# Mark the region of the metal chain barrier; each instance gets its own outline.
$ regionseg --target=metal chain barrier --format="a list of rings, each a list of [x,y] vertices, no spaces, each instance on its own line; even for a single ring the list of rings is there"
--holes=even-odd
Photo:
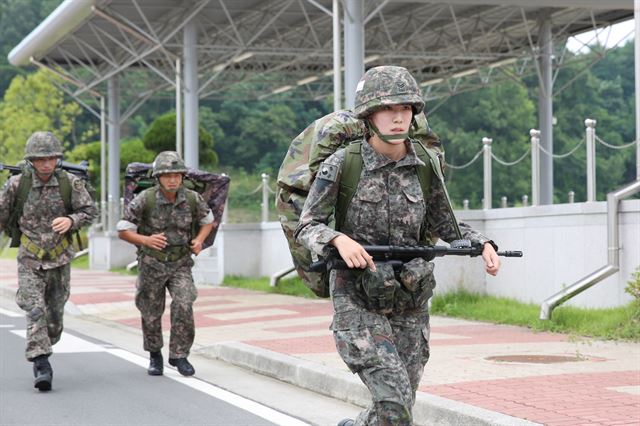
[[[527,150],[520,158],[512,162],[509,162],[502,160],[496,156],[493,152],[491,154],[492,158],[500,164],[509,167],[517,164],[523,160],[529,155],[530,151],[531,150]]]
[[[255,194],[262,189],[262,183],[260,183],[253,191],[245,193],[241,192],[236,192],[235,195],[244,196],[249,196]],[[269,189],[270,191],[270,188]]]
[[[612,145],[606,142],[596,135],[596,140],[603,145],[609,148],[614,149],[622,149],[636,145],[638,141],[633,141],[629,143],[617,146],[616,145]]]
[[[539,144],[539,149],[546,154],[554,158],[564,158],[569,156],[573,154],[586,140],[586,138],[582,138],[578,144],[572,149],[568,152],[564,154],[553,154],[549,152],[540,145]]]
[[[469,166],[477,160],[482,153],[483,151],[482,149],[477,152],[477,153],[469,162],[461,166],[458,166],[450,164],[446,162],[445,161],[446,166],[451,168],[454,169],[463,169]]]

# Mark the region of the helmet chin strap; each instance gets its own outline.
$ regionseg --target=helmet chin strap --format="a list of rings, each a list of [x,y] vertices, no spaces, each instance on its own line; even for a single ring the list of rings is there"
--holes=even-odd
[[[369,118],[366,121],[370,132],[375,134],[383,141],[390,144],[394,141],[402,140],[402,141],[406,140],[409,136],[409,132],[397,134],[382,134],[379,130],[373,123]],[[412,124],[416,121],[412,119]]]

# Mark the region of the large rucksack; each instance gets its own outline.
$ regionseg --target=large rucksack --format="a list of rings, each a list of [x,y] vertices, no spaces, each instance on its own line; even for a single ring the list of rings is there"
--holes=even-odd
[[[199,193],[211,209],[214,217],[214,227],[203,243],[203,248],[209,247],[213,244],[222,219],[228,193],[230,181],[228,176],[189,168],[183,179],[184,186]],[[157,183],[156,178],[152,177],[152,164],[135,162],[129,164],[126,169],[125,179],[124,202],[125,206],[140,192],[145,189],[155,187]],[[196,235],[199,229],[199,225],[196,217],[196,198],[186,195],[193,217],[192,237]],[[147,216],[154,207],[155,199],[155,191],[147,191],[144,215]]]
[[[362,158],[360,152],[360,143],[350,143],[362,140],[367,130],[364,121],[356,117],[351,111],[341,110],[327,115],[313,122],[292,141],[279,171],[277,182],[276,207],[285,236],[288,242],[294,265],[298,274],[308,287],[319,297],[329,297],[328,274],[308,271],[309,266],[313,260],[311,252],[295,240],[294,235],[306,197],[320,165],[324,160],[339,148],[347,147],[341,175],[340,188],[340,195],[337,202],[334,224],[338,230],[344,219],[344,215],[358,184],[362,168]],[[420,113],[415,118],[415,124],[410,131],[411,137],[416,140],[414,147],[418,155],[428,167],[416,168],[425,199],[428,195],[428,190],[433,174],[442,179],[443,154],[439,138],[430,128],[424,114]],[[432,238],[425,233],[423,239],[428,240]]]

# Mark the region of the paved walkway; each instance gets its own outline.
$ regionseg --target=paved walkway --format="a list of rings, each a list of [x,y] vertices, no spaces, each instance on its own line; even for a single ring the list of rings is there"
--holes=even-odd
[[[601,341],[550,333],[536,333],[520,327],[504,326],[433,316],[431,340],[432,355],[420,385],[416,413],[416,423],[463,424],[542,424],[552,426],[605,425],[640,425],[640,344],[634,343]],[[336,353],[329,327],[332,310],[328,301],[267,294],[229,288],[201,287],[195,309],[197,330],[194,351],[227,360],[311,389],[360,404],[366,403],[366,392],[348,390],[350,386],[361,387],[357,378],[350,374]],[[72,293],[67,308],[68,314],[93,316],[139,333],[140,320],[134,304],[135,277],[102,272],[73,269],[72,274]],[[0,260],[0,286],[5,293],[14,292],[17,287],[16,261]],[[168,304],[164,319],[164,330],[169,330]]]

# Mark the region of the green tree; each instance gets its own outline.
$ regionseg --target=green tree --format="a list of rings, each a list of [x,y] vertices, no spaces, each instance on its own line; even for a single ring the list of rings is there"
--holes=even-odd
[[[0,96],[3,96],[14,77],[18,75],[26,75],[25,69],[16,67],[9,65],[7,57],[10,51],[15,47],[53,11],[63,0],[4,0],[0,2]]]
[[[63,92],[54,86],[45,71],[40,71],[27,76],[18,76],[14,78],[4,96],[4,100],[0,104],[0,157],[5,162],[17,162],[22,158],[25,144],[28,138],[34,131],[45,130],[53,132],[63,144],[65,148],[69,147],[69,139],[74,127],[75,121],[81,111],[80,106],[74,102],[67,102]]]
[[[508,82],[501,85],[488,87],[480,91],[463,93],[450,99],[429,118],[432,129],[442,138],[448,164],[459,166],[466,164],[482,149],[482,137],[493,138],[492,148],[493,154],[504,163],[513,163],[529,150],[528,131],[535,119],[533,102],[528,98],[526,88],[516,82]],[[500,198],[505,195],[512,204],[526,194],[530,194],[530,155],[514,166],[505,166],[494,160],[492,165],[493,183],[493,196],[492,205],[497,206]],[[454,204],[460,205],[462,199],[469,199],[472,208],[480,208],[483,195],[483,165],[481,155],[473,164],[463,169],[448,168],[447,172],[448,188]]]
[[[149,127],[143,137],[144,147],[156,154],[168,150],[175,151],[176,147],[176,112],[170,112],[155,119]],[[200,125],[199,132],[199,159],[201,168],[211,170],[217,166],[218,160],[217,154],[214,150],[214,140],[211,134]]]

